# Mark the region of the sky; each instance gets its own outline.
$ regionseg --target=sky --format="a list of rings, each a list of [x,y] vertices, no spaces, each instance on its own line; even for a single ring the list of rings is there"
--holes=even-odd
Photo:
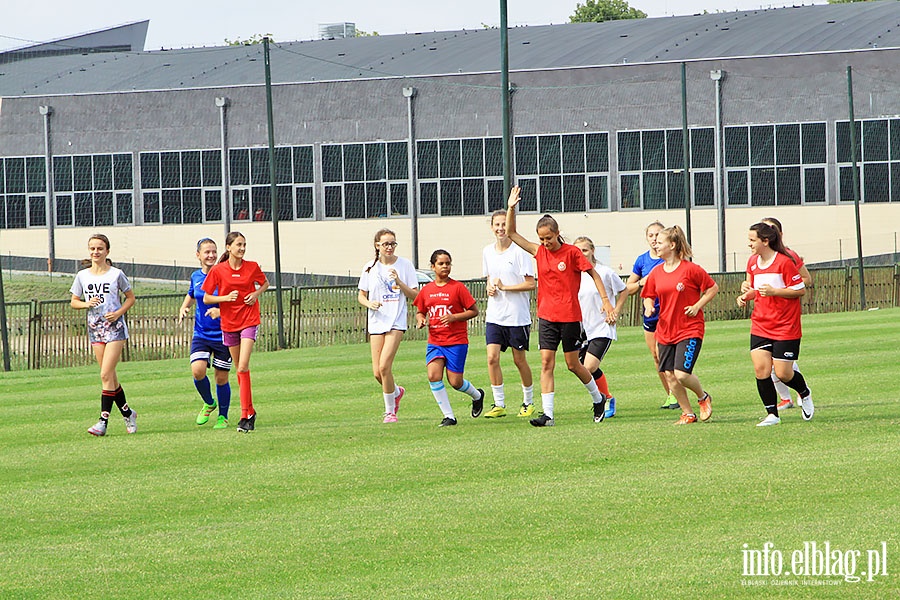
[[[150,2],[129,2],[121,0],[46,0],[42,2],[11,0],[0,0],[0,49],[7,49],[92,31],[134,21],[150,20],[145,50],[222,45],[226,39],[246,39],[256,34],[271,34],[275,41],[311,40],[317,37],[318,25],[323,23],[354,22],[358,29],[383,35],[405,33],[479,28],[499,25],[499,3],[482,0],[454,0],[450,2],[438,2],[434,0],[326,0],[264,0],[260,2],[228,0],[154,0]],[[777,7],[792,5],[793,2],[762,2],[758,0],[631,0],[629,4],[653,17]],[[507,0],[509,26],[518,26],[566,23],[579,0]],[[807,4],[824,4],[826,0],[802,0]]]

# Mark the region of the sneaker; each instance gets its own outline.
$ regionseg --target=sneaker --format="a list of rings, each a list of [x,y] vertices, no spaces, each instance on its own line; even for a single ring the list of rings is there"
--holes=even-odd
[[[241,433],[245,433],[249,432],[249,430],[247,424],[247,418],[241,418],[237,426],[237,432]]]
[[[793,403],[791,398],[781,400],[777,407],[779,411],[795,407],[794,403]]]
[[[136,420],[136,411],[133,409],[131,409],[131,413],[128,417],[124,417],[125,427],[126,425],[126,431],[128,434],[132,434],[136,433],[137,429]]]
[[[813,402],[811,398],[811,391],[807,396],[800,399],[802,419],[806,421],[810,421],[813,417],[814,411],[814,407]]]
[[[254,431],[255,427],[255,421],[257,414],[255,413],[247,418],[245,427],[247,432]]]
[[[217,419],[216,423],[213,427],[213,429],[223,429],[227,428],[228,424],[228,420],[224,415],[219,415]]]
[[[401,386],[397,386],[398,391],[394,403],[394,413],[395,417],[399,410],[400,402],[401,398],[405,395],[405,388]]]
[[[197,426],[206,424],[209,420],[211,414],[213,410],[217,409],[217,404],[208,405],[204,403],[203,407],[198,415],[196,419]]]
[[[485,396],[484,390],[480,388],[476,389],[480,394],[480,398],[477,400],[473,400],[472,403],[471,415],[474,419],[478,417],[482,414],[483,408],[483,404]]]
[[[773,414],[769,414],[757,424],[757,427],[762,427],[775,425],[780,424],[781,421],[779,417]]]
[[[439,427],[457,426],[457,420],[454,418],[446,417],[445,416],[439,425]]]
[[[708,420],[711,416],[712,412],[711,400],[711,396],[705,391],[703,398],[698,401],[699,406],[700,410],[699,419],[704,422]]]
[[[396,414],[390,413],[386,413],[383,419],[383,423],[394,423],[398,422],[398,420]]]
[[[658,408],[662,409],[679,409],[680,407],[675,396],[673,394],[669,394],[667,398],[665,403]]]
[[[604,395],[604,400],[598,403],[593,403],[593,417],[594,423],[601,423],[605,419],[606,413],[606,399]]]
[[[88,433],[95,436],[105,436],[107,429],[107,422],[100,419],[95,425],[88,429]]]
[[[554,419],[550,417],[543,413],[541,413],[537,418],[530,420],[530,424],[535,427],[547,427],[554,426]]]
[[[684,425],[694,423],[698,420],[695,414],[691,413],[682,413],[682,414],[679,420],[674,423],[677,425]]]
[[[500,418],[506,416],[506,408],[503,406],[498,406],[494,403],[489,410],[484,414],[485,418]]]
[[[534,412],[535,408],[534,403],[528,404],[523,403],[516,417],[525,418],[532,416]]]
[[[613,418],[616,414],[616,401],[615,397],[609,397],[607,406],[605,414],[605,418]]]

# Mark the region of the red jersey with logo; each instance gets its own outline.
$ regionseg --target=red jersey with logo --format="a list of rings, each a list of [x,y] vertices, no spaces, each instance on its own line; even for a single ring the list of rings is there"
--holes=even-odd
[[[715,285],[714,281],[702,267],[688,260],[683,260],[673,272],[666,272],[664,264],[659,265],[650,272],[641,293],[642,298],[659,298],[659,319],[656,331],[656,339],[659,344],[672,345],[690,338],[703,338],[705,331],[705,323],[702,309],[692,318],[685,314],[685,308],[696,303],[705,291]]]
[[[775,340],[791,340],[800,339],[802,335],[801,322],[801,298],[787,298],[776,296],[761,296],[757,290],[753,298],[754,305],[751,317],[751,334]],[[750,276],[751,287],[756,290],[766,283],[774,288],[788,288],[798,290],[805,287],[796,264],[786,255],[777,251],[771,263],[763,268],[759,255],[752,255],[748,261],[747,272]]]
[[[444,325],[439,319],[446,314],[456,314],[464,312],[476,304],[475,300],[464,284],[452,279],[448,279],[447,283],[442,286],[433,281],[422,287],[413,303],[421,313],[426,315],[429,330],[428,341],[431,345],[444,346],[463,344],[468,344],[467,321],[455,321]]]
[[[203,291],[210,294],[220,296],[226,296],[233,290],[239,291],[236,301],[219,303],[222,331],[235,332],[260,324],[260,310],[258,301],[251,305],[244,304],[245,297],[257,289],[257,285],[261,285],[267,281],[257,262],[244,260],[239,269],[232,269],[228,260],[212,266],[202,286]]]
[[[535,256],[536,260],[538,277],[537,316],[542,319],[559,323],[580,322],[582,316],[578,296],[581,283],[581,273],[591,271],[593,267],[577,246],[563,243],[558,250],[552,252],[540,244]]]

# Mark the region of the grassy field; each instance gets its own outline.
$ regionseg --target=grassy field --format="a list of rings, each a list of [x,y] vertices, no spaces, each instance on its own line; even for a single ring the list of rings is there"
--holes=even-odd
[[[10,273],[3,271],[3,285],[5,298],[7,303],[20,302],[27,302],[33,299],[48,300],[54,299],[61,300],[67,300],[71,298],[70,289],[75,276],[62,273],[42,274],[22,273],[16,272]],[[142,295],[186,293],[189,284],[187,281],[169,282],[139,279],[131,281],[135,294]]]
[[[108,437],[92,438],[85,430],[97,420],[99,376],[95,367],[0,374],[4,392],[0,440],[0,596],[4,598],[430,598],[448,599],[693,598],[896,598],[900,597],[898,516],[900,468],[900,383],[897,376],[900,309],[807,316],[800,364],[814,392],[816,412],[813,422],[802,422],[798,409],[784,411],[781,426],[755,428],[762,413],[747,352],[749,322],[710,322],[696,372],[715,399],[711,422],[676,428],[674,412],[657,409],[663,398],[639,329],[628,328],[603,362],[619,405],[619,416],[595,426],[587,395],[572,376],[558,370],[556,428],[536,429],[512,415],[501,420],[470,419],[465,395],[451,392],[460,425],[439,430],[440,413],[426,384],[423,342],[404,342],[395,369],[407,391],[396,425],[382,425],[380,390],[371,378],[367,346],[341,346],[259,354],[253,358],[253,384],[259,418],[256,433],[245,435],[192,424],[200,404],[182,360],[122,364],[118,373],[138,417],[139,433],[127,436],[121,418],[112,418]],[[783,554],[784,569],[790,572],[792,554],[809,542],[839,550],[846,559],[859,550],[855,584],[840,576],[744,576],[744,549],[762,550],[767,541]],[[488,387],[482,340],[472,340],[467,376],[479,387]],[[865,577],[867,550],[886,550],[887,576]],[[510,356],[504,356],[509,406],[520,402]],[[235,393],[231,425],[240,417]]]

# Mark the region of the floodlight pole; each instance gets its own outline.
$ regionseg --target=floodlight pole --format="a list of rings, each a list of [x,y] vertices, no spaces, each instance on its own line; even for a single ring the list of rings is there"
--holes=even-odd
[[[48,255],[47,262],[48,272],[54,272],[55,252],[55,205],[51,139],[51,116],[53,112],[53,107],[44,105],[39,107],[39,113],[43,115],[45,160],[45,216],[48,232]]]
[[[215,103],[219,110],[220,123],[221,157],[221,178],[222,188],[221,207],[225,233],[226,238],[231,229],[231,204],[230,200],[231,194],[230,185],[228,135],[227,134],[227,122],[226,113],[229,102],[228,97],[215,97]]]
[[[504,187],[504,194],[508,194],[513,184],[512,164],[511,155],[510,98],[509,69],[507,0],[500,0],[500,36],[501,46],[500,50],[501,66],[501,104],[502,126],[502,163]]]
[[[5,297],[3,285],[2,264],[0,264],[0,342],[2,342],[3,369],[8,372],[11,370],[10,359],[9,341]]]
[[[859,288],[861,310],[866,310],[866,303],[864,277],[863,258],[860,217],[860,195],[858,171],[857,140],[854,109],[852,75],[852,67],[847,65],[847,72],[850,132],[852,171],[852,182],[853,188],[858,260]]]
[[[416,165],[416,149],[414,107],[414,99],[418,90],[413,86],[402,87],[402,92],[407,101],[407,123],[408,129],[407,152],[407,163],[410,191],[408,195],[409,203],[408,209],[410,217],[412,256],[413,267],[419,269],[418,206],[418,197]]]
[[[264,54],[268,141],[269,170],[274,252],[275,264],[276,308],[277,313],[278,349],[286,348],[284,329],[284,314],[282,292],[279,229],[279,206],[276,182],[274,142],[274,125],[270,67],[269,38],[264,36],[263,40]]]
[[[726,242],[725,186],[723,156],[724,158],[723,142],[722,85],[725,75],[725,71],[718,69],[710,71],[710,77],[715,83],[716,107],[715,156],[716,172],[717,204],[719,251],[719,271],[723,273],[727,271]]]
[[[682,114],[683,152],[684,194],[686,221],[685,231],[688,244],[691,244],[692,239],[691,216],[690,172],[690,158],[689,133],[687,110],[686,67],[686,63],[681,62],[681,69]]]

